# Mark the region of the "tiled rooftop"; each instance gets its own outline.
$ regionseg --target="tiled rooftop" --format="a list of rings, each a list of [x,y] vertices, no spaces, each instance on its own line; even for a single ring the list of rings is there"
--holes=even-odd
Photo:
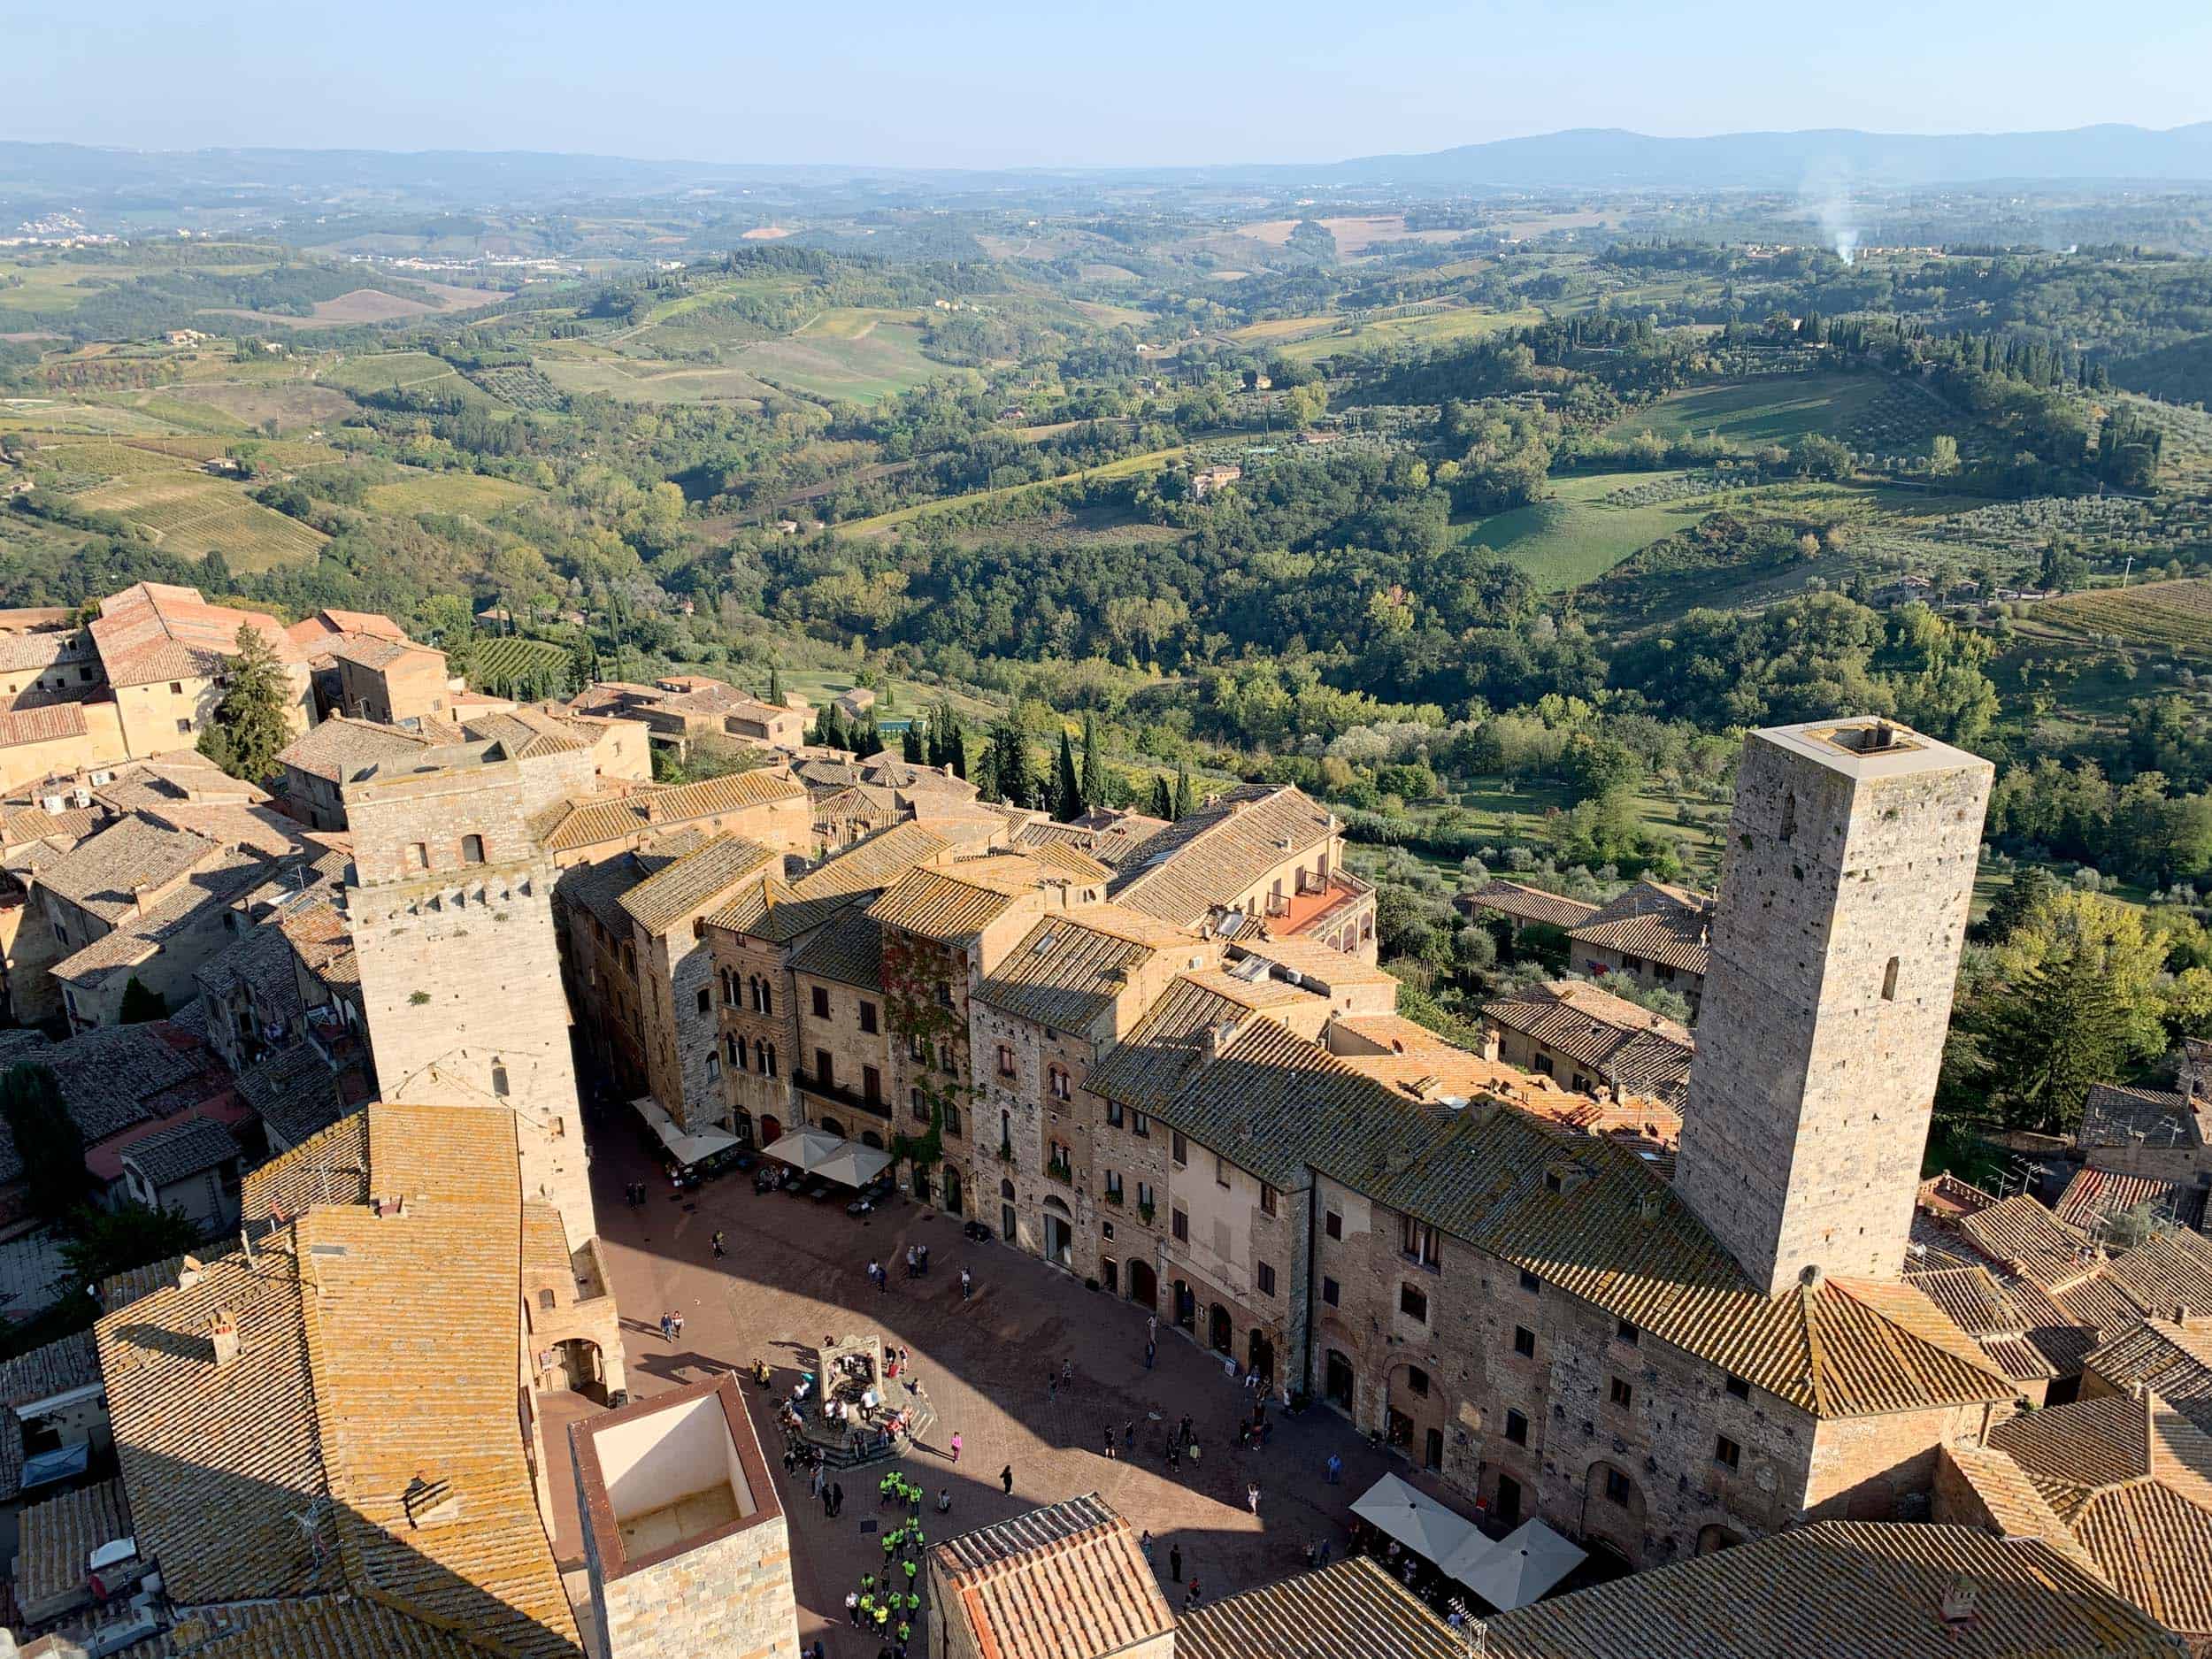
[[[1691,974],[1704,975],[1709,964],[1709,931],[1713,902],[1708,896],[1646,879],[1637,883],[1569,930],[1572,940],[1647,960]]]
[[[213,677],[236,650],[236,636],[242,627],[255,627],[284,663],[304,662],[303,649],[272,615],[207,603],[196,589],[144,581],[105,599],[89,629],[111,685],[121,687],[169,680]]]
[[[1353,1557],[1202,1607],[1180,1616],[1175,1632],[1175,1659],[1466,1659],[1467,1642],[1371,1557]]]
[[[669,927],[718,900],[749,876],[780,866],[780,857],[763,846],[733,835],[717,835],[626,891],[618,900],[625,910],[641,926],[652,933]]]
[[[135,1167],[155,1189],[218,1169],[242,1157],[241,1147],[227,1127],[212,1118],[192,1118],[134,1141],[122,1154],[126,1163]]]
[[[2193,1317],[2185,1325],[2163,1317],[2148,1317],[2118,1333],[2087,1355],[2085,1367],[2109,1387],[2124,1393],[2141,1386],[2159,1394],[2206,1432],[2212,1435],[2212,1317]]]
[[[788,966],[794,974],[826,979],[839,983],[867,989],[881,989],[882,925],[864,910],[847,906],[792,954]]]
[[[974,995],[977,1001],[1049,1028],[1079,1033],[1111,1006],[1127,980],[1161,950],[1180,953],[1190,966],[1204,949],[1190,935],[1141,912],[1110,904],[1080,908],[1041,920],[983,979]]]
[[[1334,815],[1293,787],[1243,786],[1230,790],[1209,806],[1154,834],[1117,865],[1117,879],[1110,895],[1115,901],[1181,926],[1196,927],[1215,907],[1231,903],[1273,869],[1326,846],[1337,829]]]
[[[384,761],[409,757],[433,745],[433,740],[396,726],[333,714],[289,743],[277,757],[280,764],[335,783],[345,781],[359,771]]]
[[[931,1551],[933,1571],[942,1573],[950,1603],[935,1616],[962,1621],[980,1659],[1102,1659],[1173,1630],[1175,1621],[1130,1525],[1094,1494],[1051,1505],[936,1545]]]
[[[1491,910],[1517,920],[1565,929],[1574,927],[1594,918],[1600,906],[1509,879],[1494,878],[1459,896],[1457,902],[1474,915]]]

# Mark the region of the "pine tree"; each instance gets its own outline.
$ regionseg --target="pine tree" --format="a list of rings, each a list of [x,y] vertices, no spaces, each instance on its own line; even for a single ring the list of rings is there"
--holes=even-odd
[[[1080,792],[1086,807],[1094,809],[1108,803],[1109,792],[1098,739],[1094,714],[1086,713],[1083,726],[1083,756],[1080,781]]]
[[[1179,763],[1174,784],[1171,818],[1179,820],[1190,815],[1194,809],[1191,783],[1185,764]]]
[[[2042,865],[2031,864],[2018,872],[2014,879],[1994,897],[1979,930],[1989,943],[2003,943],[2055,892],[2058,884]]]
[[[1056,772],[1056,798],[1054,815],[1059,822],[1071,822],[1082,815],[1084,803],[1071,740],[1064,724],[1060,733],[1060,741]]]
[[[224,772],[244,781],[257,783],[274,773],[277,756],[290,741],[293,734],[288,717],[292,699],[285,671],[272,645],[257,629],[249,625],[238,629],[229,686],[198,741],[199,751]]]
[[[864,721],[859,723],[854,731],[850,746],[857,757],[865,759],[882,752],[884,744],[880,731],[872,712]]]

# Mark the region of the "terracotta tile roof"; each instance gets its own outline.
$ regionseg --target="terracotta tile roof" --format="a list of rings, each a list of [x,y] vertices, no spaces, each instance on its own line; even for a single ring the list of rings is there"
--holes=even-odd
[[[717,902],[733,887],[753,874],[780,866],[780,856],[752,841],[733,835],[717,835],[624,892],[618,900],[624,910],[649,933],[664,930]]]
[[[791,972],[864,988],[881,989],[882,925],[864,910],[847,906],[794,952],[788,964]]]
[[[541,1521],[514,1413],[523,1212],[511,1116],[502,1108],[378,1106],[328,1132],[333,1138],[365,1130],[374,1189],[411,1195],[405,1214],[381,1217],[366,1203],[319,1204],[263,1237],[251,1256],[229,1254],[104,1317],[97,1329],[117,1446],[141,1539],[161,1561],[171,1597],[183,1602],[349,1590],[513,1659],[574,1659],[578,1636]],[[460,1510],[452,1521],[418,1525],[407,1514],[406,1493],[418,1478],[449,1482]],[[227,1365],[215,1364],[205,1333],[219,1309],[236,1314],[242,1349]],[[297,1168],[313,1142],[279,1161]],[[411,1358],[395,1364],[396,1340]]]
[[[2145,1242],[2111,1258],[2106,1275],[2124,1289],[2144,1312],[2171,1317],[2175,1310],[2212,1310],[2212,1240],[2193,1232],[2176,1230],[2155,1233]]]
[[[219,849],[173,891],[143,913],[120,917],[113,928],[50,968],[52,977],[76,984],[96,987],[112,974],[137,967],[159,954],[170,940],[197,927],[212,907],[227,906],[262,883],[270,873],[270,861],[255,852]]]
[[[518,708],[511,711],[494,712],[469,718],[463,727],[471,740],[497,741],[507,755],[516,759],[533,758],[549,754],[568,752],[590,747],[590,739],[541,711]],[[459,705],[458,695],[453,701]]]
[[[2118,1333],[2087,1356],[2085,1367],[2110,1387],[2124,1394],[2139,1386],[2156,1393],[2207,1433],[2212,1433],[2212,1318],[2193,1319],[2185,1325],[2162,1317],[2149,1317]]]
[[[2212,1439],[2154,1394],[2102,1397],[2024,1415],[1992,1427],[1985,1444],[2012,1460],[2051,1509],[2073,1532],[2108,1583],[2172,1630],[2194,1636],[2212,1636]]]
[[[1039,922],[982,980],[973,1000],[1052,1029],[1081,1033],[1112,1005],[1129,979],[1162,950],[1178,951],[1193,959],[1204,949],[1190,935],[1144,914],[1115,904],[1080,907]]]
[[[141,812],[117,821],[39,872],[39,884],[112,925],[136,912],[134,887],[153,888],[178,879],[213,859],[220,849],[209,837],[173,826]]]
[[[369,1135],[366,1111],[355,1111],[245,1174],[242,1186],[242,1214],[250,1225],[260,1226],[280,1217],[287,1221],[317,1204],[364,1204],[369,1197]]]
[[[932,1548],[932,1572],[941,1575],[949,1603],[939,1616],[961,1620],[979,1659],[1101,1659],[1172,1632],[1176,1624],[1130,1525],[1094,1493],[1049,1506],[949,1540]]]
[[[1678,1110],[1685,1095],[1694,1047],[1687,1029],[1586,981],[1552,981],[1523,995],[1485,1003],[1483,1016],[1502,1029],[1511,1030],[1587,1069],[1592,1077],[1624,1094],[1650,1095]]]
[[[1597,904],[1556,894],[1518,882],[1495,878],[1460,895],[1455,902],[1472,915],[1489,910],[1522,921],[1568,929],[1594,919],[1600,909]]]
[[[1201,1062],[1207,1032],[1248,1018],[1254,1009],[1242,995],[1253,989],[1223,973],[1179,974],[1121,1042],[1102,1056],[1087,1079],[1086,1087],[1101,1096],[1149,1113],[1171,1100]]]
[[[335,783],[351,778],[357,771],[383,761],[411,756],[433,744],[430,739],[396,726],[333,714],[287,746],[277,757],[279,764]]]
[[[1042,820],[1024,826],[1013,835],[1013,845],[1025,851],[1047,843],[1057,843],[1076,848],[1110,869],[1118,869],[1148,841],[1170,826],[1168,820],[1137,813],[1095,809],[1070,824]]]
[[[334,902],[324,897],[286,909],[276,924],[293,949],[303,969],[330,987],[358,985],[358,968],[348,922]]]
[[[342,1095],[336,1075],[313,1046],[302,1040],[263,1056],[238,1075],[238,1089],[273,1135],[278,1136],[293,1148],[334,1124],[349,1109]]]
[[[100,1381],[97,1356],[90,1331],[64,1337],[0,1363],[0,1403],[12,1409]]]
[[[2058,1290],[2093,1272],[2100,1256],[2083,1232],[2060,1222],[2052,1211],[2027,1194],[2019,1194],[1958,1220],[1958,1233],[1981,1254],[2048,1289]]]
[[[1317,939],[1294,935],[1282,937],[1266,936],[1238,939],[1233,953],[1240,960],[1258,959],[1338,991],[1357,986],[1396,986],[1396,977],[1379,967],[1367,964]]]
[[[280,660],[292,664],[304,662],[303,652],[280,623],[269,614],[208,604],[196,589],[154,583],[139,583],[102,601],[100,616],[88,627],[111,685],[120,687],[177,679],[212,678],[236,650],[236,635],[243,626],[257,629]]]
[[[884,792],[855,786],[811,796],[811,822],[818,826],[844,833],[859,826],[877,831],[899,822],[902,810],[895,798]]]
[[[211,1118],[193,1118],[134,1141],[121,1155],[125,1163],[136,1168],[155,1189],[236,1163],[243,1155],[236,1140],[223,1124]]]
[[[899,879],[870,905],[871,913],[884,924],[943,941],[979,933],[1013,905],[1018,897],[1062,875],[1024,856],[1008,855],[972,859],[941,868],[916,868]]]
[[[222,997],[241,990],[252,997],[256,1012],[264,1021],[296,1019],[303,1010],[294,971],[295,957],[291,946],[279,927],[273,925],[249,927],[244,934],[195,972],[193,978],[203,992]]]
[[[1962,1331],[1975,1339],[1984,1352],[2007,1376],[2017,1382],[2054,1379],[2060,1372],[2048,1356],[2031,1340],[2031,1319],[1985,1269],[1977,1264],[1915,1271],[1909,1268],[1906,1281],[1930,1299]]]
[[[1292,786],[1243,786],[1228,791],[1216,802],[1150,837],[1117,865],[1117,881],[1110,895],[1115,901],[1185,927],[1196,927],[1215,907],[1230,904],[1271,871],[1327,844],[1338,829],[1333,814]]]
[[[1987,1510],[2001,1537],[2037,1539],[2053,1547],[2085,1571],[2101,1575],[2099,1568],[2068,1525],[2053,1509],[2024,1470],[2008,1455],[1978,1444],[1965,1442],[1946,1445],[1940,1455],[1962,1475]]]
[[[63,703],[27,708],[17,708],[0,711],[0,749],[82,737],[88,729],[82,705],[76,703]]]
[[[2147,1205],[2157,1218],[2170,1225],[2188,1215],[2201,1216],[2202,1200],[2185,1183],[2085,1166],[2073,1174],[2054,1210],[2058,1221],[2097,1236],[2110,1217]]]
[[[618,796],[559,803],[534,820],[546,850],[557,854],[629,838],[690,820],[804,797],[803,787],[779,772],[759,769],[688,785],[641,788]]]
[[[88,1558],[94,1548],[132,1535],[130,1511],[121,1479],[112,1479],[54,1496],[26,1509],[19,1518],[19,1540],[16,1568],[18,1601],[27,1608],[68,1597],[84,1590],[89,1575]]]
[[[1571,939],[1701,976],[1709,964],[1709,932],[1713,903],[1709,897],[1647,879],[1639,882],[1601,907],[1589,919],[1568,930]]]
[[[354,630],[346,630],[343,636],[328,646],[329,656],[353,663],[371,671],[383,671],[402,658],[410,655],[439,658],[442,664],[444,654],[429,647],[413,643],[403,637],[381,637]]]
[[[0,633],[0,672],[44,670],[65,660],[73,660],[84,655],[80,634],[73,629],[19,633]]]
[[[1829,1521],[1639,1574],[1494,1617],[1486,1624],[1487,1659],[1649,1659],[1655,1655],[1698,1655],[1698,1659],[2179,1659],[2172,1638],[2053,1547],[2032,1539],[2000,1540],[1975,1527]],[[1944,1592],[1962,1578],[1980,1592],[1974,1618],[1953,1624],[1940,1616]]]
[[[215,1090],[210,1069],[216,1064],[201,1046],[166,1020],[93,1028],[35,1054],[24,1055],[53,1071],[72,1118],[89,1144],[199,1102]]]
[[[2182,1094],[2098,1083],[2088,1089],[2077,1141],[2082,1148],[2187,1148],[2204,1145],[2204,1124]]]
[[[1176,1659],[1465,1659],[1466,1640],[1370,1557],[1354,1557],[1215,1602],[1179,1617],[1175,1635]]]
[[[1994,1194],[1989,1194],[1947,1171],[1922,1181],[1916,1196],[1916,1210],[1933,1217],[1951,1220],[1990,1208],[1998,1202]]]

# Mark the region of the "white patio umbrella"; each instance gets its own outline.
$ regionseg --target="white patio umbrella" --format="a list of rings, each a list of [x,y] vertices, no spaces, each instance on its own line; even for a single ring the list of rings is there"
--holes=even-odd
[[[1465,1546],[1470,1538],[1481,1540],[1473,1525],[1394,1475],[1386,1475],[1351,1505],[1352,1512],[1424,1558],[1440,1565]]]
[[[764,1155],[792,1164],[809,1174],[818,1171],[825,1161],[833,1156],[848,1143],[840,1137],[814,1127],[803,1127],[787,1133],[763,1149]]]
[[[1586,1553],[1539,1520],[1530,1519],[1502,1542],[1492,1542],[1479,1533],[1442,1570],[1500,1611],[1509,1611],[1538,1601],[1585,1560]]]
[[[891,1164],[890,1155],[886,1151],[848,1141],[841,1141],[838,1148],[812,1167],[812,1172],[835,1183],[856,1188],[872,1179]]]

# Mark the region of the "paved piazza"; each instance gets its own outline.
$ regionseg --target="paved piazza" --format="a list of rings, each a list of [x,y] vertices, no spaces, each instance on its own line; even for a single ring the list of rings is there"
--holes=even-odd
[[[770,1394],[747,1382],[743,1390],[790,1520],[802,1640],[821,1637],[833,1659],[872,1659],[880,1644],[843,1624],[842,1597],[881,1556],[876,1479],[895,1466],[931,1494],[923,1518],[931,1541],[1094,1489],[1156,1540],[1154,1563],[1165,1585],[1171,1547],[1180,1546],[1184,1582],[1196,1576],[1207,1601],[1300,1571],[1307,1545],[1325,1533],[1336,1555],[1345,1551],[1349,1501],[1383,1471],[1409,1471],[1319,1406],[1294,1419],[1278,1410],[1267,1448],[1240,1451],[1235,1429],[1249,1398],[1214,1356],[1163,1323],[1156,1369],[1144,1370],[1145,1314],[1002,1243],[966,1241],[960,1222],[902,1198],[865,1221],[847,1217],[841,1203],[753,1193],[750,1174],[732,1173],[695,1193],[677,1194],[614,1123],[595,1137],[594,1174],[599,1227],[624,1325],[631,1389],[640,1398],[764,1357],[777,1371],[777,1394],[788,1395],[807,1348],[825,1336],[869,1328],[908,1349],[939,1420],[906,1459],[844,1473],[845,1509],[833,1523],[809,1494],[806,1474],[787,1477]],[[581,1559],[565,1425],[588,1409],[564,1411],[549,1401],[549,1456],[561,1519],[555,1548],[565,1567]],[[1187,1412],[1202,1455],[1171,1472],[1164,1457],[1164,1432]],[[928,1243],[933,1259],[926,1279],[902,1277],[908,1243]],[[681,1311],[687,1329],[672,1346],[658,1332],[663,1310]],[[864,1268],[872,1256],[891,1270],[887,1292],[872,1289]],[[644,1209],[628,1207],[622,1188],[635,1179],[650,1182]],[[1137,1424],[1135,1458],[1122,1459],[1118,1440],[1129,1421]],[[975,1276],[973,1300],[962,1302],[957,1274],[964,1263]],[[1331,1451],[1345,1460],[1341,1486],[1325,1482]],[[728,1256],[714,1261],[710,1240],[724,1229]],[[956,1469],[944,1449],[955,1431],[964,1441]],[[1071,1387],[1048,1389],[1065,1364],[1074,1368]],[[1257,1519],[1247,1509],[1247,1486],[1262,1489]],[[952,1513],[935,1514],[936,1494],[950,1488]],[[1107,1427],[1117,1434],[1117,1458],[1102,1455]],[[1013,1495],[1002,1493],[998,1474],[1011,1464]]]

